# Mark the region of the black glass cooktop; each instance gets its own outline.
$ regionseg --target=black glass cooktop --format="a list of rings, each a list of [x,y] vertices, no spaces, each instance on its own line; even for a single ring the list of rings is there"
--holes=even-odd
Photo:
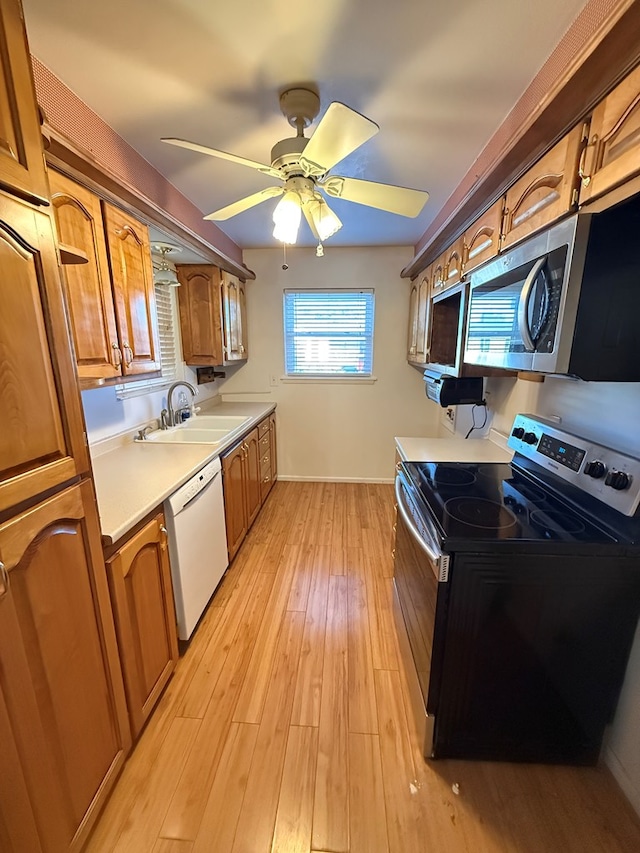
[[[541,483],[536,483],[529,477],[510,464],[494,463],[404,463],[404,467],[423,502],[429,508],[432,518],[436,520],[442,539],[471,540],[515,540],[593,543],[608,543],[617,541],[615,535],[586,514],[570,507]]]

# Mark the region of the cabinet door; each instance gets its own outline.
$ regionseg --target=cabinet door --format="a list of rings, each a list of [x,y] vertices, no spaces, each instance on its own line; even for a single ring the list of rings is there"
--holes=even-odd
[[[420,282],[417,278],[411,282],[409,301],[409,314],[407,344],[407,360],[411,362],[416,360],[417,352],[419,301]]]
[[[0,556],[9,579],[0,599],[0,688],[6,704],[6,725],[11,731],[44,852],[49,853],[79,849],[121,769],[130,742],[127,717],[94,501],[90,483],[86,482],[62,492],[0,526]]]
[[[88,258],[87,264],[67,265],[63,268],[70,317],[75,346],[76,363],[79,377],[83,379],[109,378],[121,375],[122,352],[119,345],[100,202],[99,198],[85,188],[58,173],[51,171],[49,176],[59,241],[83,252]]]
[[[410,363],[418,365],[426,365],[428,358],[429,315],[431,292],[431,266],[424,273],[421,279],[413,281],[410,298],[409,345],[407,359]]]
[[[433,263],[432,282],[432,295],[435,295],[441,291],[442,291],[445,286],[445,281],[446,253],[444,253]]]
[[[221,277],[222,281],[221,291],[222,293],[224,325],[224,357],[226,362],[230,362],[248,359],[248,348],[246,330],[246,305],[245,284],[236,277],[223,270]]]
[[[260,488],[260,504],[263,503],[272,485],[271,452],[270,419],[266,418],[259,426]],[[266,427],[263,433],[261,429],[263,423]]]
[[[444,254],[445,259],[444,264],[444,276],[443,289],[457,285],[461,279],[463,266],[463,253],[464,239],[462,235]]]
[[[640,172],[640,67],[638,67],[596,107],[591,118],[588,144],[583,154],[581,170],[580,204],[585,203]]]
[[[276,418],[275,413],[271,413],[269,418],[270,422],[270,432],[271,454],[271,463],[272,485],[277,479],[277,452],[276,429]]]
[[[125,213],[102,201],[119,336],[123,357],[123,374],[134,375],[160,371],[161,367],[158,326],[150,249],[147,228]]]
[[[245,484],[247,519],[247,527],[249,528],[257,516],[261,506],[261,482],[260,471],[259,438],[257,427],[245,437]]]
[[[463,259],[463,271],[465,275],[480,265],[494,257],[498,254],[500,246],[500,236],[504,203],[504,198],[500,198],[465,231],[463,239],[464,246]]]
[[[163,515],[159,514],[121,547],[106,564],[114,609],[118,643],[123,671],[133,738],[139,734],[173,671],[178,658],[177,632],[169,561]]]
[[[0,7],[0,184],[11,191],[37,203],[47,202],[49,196],[37,105],[31,71],[29,53],[19,0],[3,0]]]
[[[230,451],[221,457],[223,480],[226,530],[229,560],[233,559],[247,532],[247,518],[245,506],[244,465],[245,448],[243,440]]]
[[[71,353],[51,220],[48,214],[39,212],[19,201],[0,194],[0,409],[2,422],[0,429],[0,512],[70,479],[89,468],[81,408]]]
[[[577,199],[578,162],[582,145],[582,124],[568,134],[519,179],[508,191],[506,195],[502,235],[502,248],[510,246],[555,221],[575,208]]]
[[[220,283],[220,271],[214,265],[182,265],[176,267],[181,286],[178,291],[181,333],[184,359],[187,364],[197,366],[214,366],[223,364],[222,321]]]

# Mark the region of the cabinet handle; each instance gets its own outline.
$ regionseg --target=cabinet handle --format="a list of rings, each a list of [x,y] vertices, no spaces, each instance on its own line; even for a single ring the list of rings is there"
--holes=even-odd
[[[166,535],[168,535],[168,531],[166,527],[167,526],[161,525],[160,528],[160,532],[161,532]]]
[[[245,352],[245,349],[243,345],[240,345],[239,348],[240,353],[244,354],[243,353]]]
[[[126,354],[127,350],[130,354],[130,359],[126,359],[126,365],[129,366],[133,363],[134,357],[133,351],[131,347],[130,347],[128,343],[124,342],[123,344],[123,348]]]
[[[585,169],[587,152],[589,148],[595,148],[598,139],[598,135],[594,134],[590,141],[584,147],[581,153],[578,169],[578,174],[583,187],[588,187],[592,179],[591,175],[586,173]]]
[[[0,561],[0,600],[6,596],[9,590],[9,575],[4,563]]]
[[[139,243],[141,242],[138,236],[133,228],[126,224],[120,228],[116,229],[115,232],[116,236],[123,240],[127,238],[127,236],[131,236]]]
[[[270,477],[268,476],[266,476],[263,480],[264,483],[266,483],[270,481]]]
[[[116,367],[120,367],[122,364],[122,353],[119,346],[115,343],[112,343],[112,349],[114,353],[115,360],[114,365]]]

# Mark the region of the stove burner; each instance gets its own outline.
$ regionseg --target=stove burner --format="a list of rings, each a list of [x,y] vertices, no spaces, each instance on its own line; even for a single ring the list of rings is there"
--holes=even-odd
[[[537,528],[544,531],[547,538],[554,538],[560,535],[573,535],[583,533],[586,525],[577,518],[573,516],[567,516],[564,512],[551,510],[549,511],[535,510],[530,515],[530,521]]]
[[[535,486],[518,481],[519,482],[505,481],[511,485],[513,489],[517,491],[522,497],[530,503],[537,504],[544,503],[547,499],[547,497],[543,491]]]
[[[476,480],[475,474],[467,470],[459,468],[437,466],[433,480],[436,486],[465,486],[473,484]]]
[[[456,497],[445,502],[445,514],[455,521],[461,522],[465,525],[493,530],[506,530],[513,527],[518,523],[516,518],[511,511],[498,502],[482,498],[470,497]]]

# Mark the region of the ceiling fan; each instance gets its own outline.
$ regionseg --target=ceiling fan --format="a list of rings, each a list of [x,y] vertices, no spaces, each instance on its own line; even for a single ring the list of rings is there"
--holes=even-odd
[[[236,155],[178,138],[162,138],[163,142],[247,166],[283,182],[282,186],[269,187],[206,215],[204,219],[224,221],[271,198],[282,196],[273,213],[274,237],[284,243],[295,244],[302,213],[306,219],[315,238],[322,242],[343,227],[341,221],[329,207],[320,190],[330,197],[339,198],[408,217],[415,217],[420,213],[429,196],[428,192],[364,180],[328,174],[330,169],[375,135],[380,128],[376,123],[340,102],[331,102],[311,137],[305,139],[304,131],[318,114],[320,107],[319,95],[309,88],[286,89],[280,96],[280,108],[290,124],[297,129],[297,136],[277,141],[271,152],[271,164],[267,165]]]

